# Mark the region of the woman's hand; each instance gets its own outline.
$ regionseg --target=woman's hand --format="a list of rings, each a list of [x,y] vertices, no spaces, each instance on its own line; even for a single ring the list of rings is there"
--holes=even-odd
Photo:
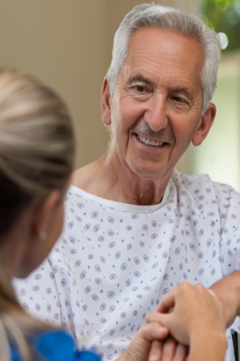
[[[190,347],[189,359],[194,360],[209,359],[210,356],[214,360],[223,360],[227,345],[225,334],[225,311],[222,303],[212,290],[206,289],[200,284],[194,286],[187,283],[182,283],[174,289],[167,293],[162,299],[158,307],[157,312],[146,315],[146,322],[158,322],[169,329],[170,334],[179,342]]]
[[[178,341],[186,345],[190,345],[190,337],[192,333],[200,328],[223,331],[225,331],[225,314],[222,302],[215,295],[213,291],[205,288],[199,284],[194,286],[187,283],[182,283],[174,289],[167,293],[162,299],[159,305],[156,313],[151,313],[146,316],[146,322],[158,322],[162,325],[168,328],[172,336]]]

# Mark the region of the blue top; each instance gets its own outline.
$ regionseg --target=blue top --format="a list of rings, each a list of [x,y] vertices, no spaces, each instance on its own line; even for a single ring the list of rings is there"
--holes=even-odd
[[[33,361],[58,361],[62,360],[67,361],[100,361],[100,357],[93,353],[89,351],[76,351],[73,338],[69,334],[62,330],[57,331],[50,330],[52,331],[41,332],[37,333],[31,337],[31,341],[30,341],[34,351],[36,351],[36,355]],[[11,348],[12,361],[22,361],[19,354],[18,350],[15,348]]]

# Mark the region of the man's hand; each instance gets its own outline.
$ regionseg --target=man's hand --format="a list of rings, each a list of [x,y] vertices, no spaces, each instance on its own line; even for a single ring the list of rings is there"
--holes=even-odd
[[[168,334],[168,329],[162,326],[157,322],[152,322],[141,327],[129,345],[127,349],[117,360],[120,361],[148,361],[151,348],[153,341],[163,340]]]
[[[153,341],[150,353],[149,354],[149,361],[172,361],[170,360],[179,361],[185,361],[186,358],[188,354],[188,347],[182,344],[177,342],[171,335],[168,335],[167,338],[162,341]]]

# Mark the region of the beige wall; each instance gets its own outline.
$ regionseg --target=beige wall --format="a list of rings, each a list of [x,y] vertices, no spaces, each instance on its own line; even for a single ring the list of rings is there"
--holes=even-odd
[[[124,15],[135,5],[145,1],[127,0],[25,0],[18,1],[0,0],[0,65],[4,65],[16,67],[32,73],[56,89],[68,103],[74,118],[78,145],[76,167],[89,163],[105,152],[108,140],[108,134],[101,123],[100,98],[102,81],[110,62],[112,42],[114,33]],[[189,12],[196,12],[196,0],[164,0],[155,2],[166,5],[179,7]]]

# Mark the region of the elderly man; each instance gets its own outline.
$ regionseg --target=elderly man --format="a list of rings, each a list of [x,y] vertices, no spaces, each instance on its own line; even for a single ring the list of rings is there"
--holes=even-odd
[[[193,284],[201,283],[206,287],[212,287],[226,308],[225,323],[228,328],[239,313],[239,274],[233,272],[239,269],[240,246],[240,195],[228,186],[215,183],[206,175],[190,176],[178,173],[174,167],[191,142],[197,147],[205,139],[212,125],[216,111],[215,106],[210,101],[216,85],[216,76],[220,54],[219,43],[215,33],[204,25],[198,18],[187,15],[177,10],[156,5],[143,4],[136,7],[125,17],[115,35],[112,63],[103,84],[102,95],[102,118],[105,125],[111,128],[111,146],[106,155],[76,172],[66,200],[66,223],[64,231],[48,260],[26,280],[16,285],[19,298],[24,307],[37,316],[56,324],[64,324],[71,329],[81,348],[89,347],[94,351],[101,353],[106,360],[114,359],[122,353],[140,326],[145,323],[146,313],[155,311],[162,295],[186,280]],[[165,355],[172,354],[176,348],[176,355],[183,357],[185,351],[168,339],[164,351]],[[231,341],[226,360],[234,360]],[[239,324],[236,320],[232,328],[238,330]]]

